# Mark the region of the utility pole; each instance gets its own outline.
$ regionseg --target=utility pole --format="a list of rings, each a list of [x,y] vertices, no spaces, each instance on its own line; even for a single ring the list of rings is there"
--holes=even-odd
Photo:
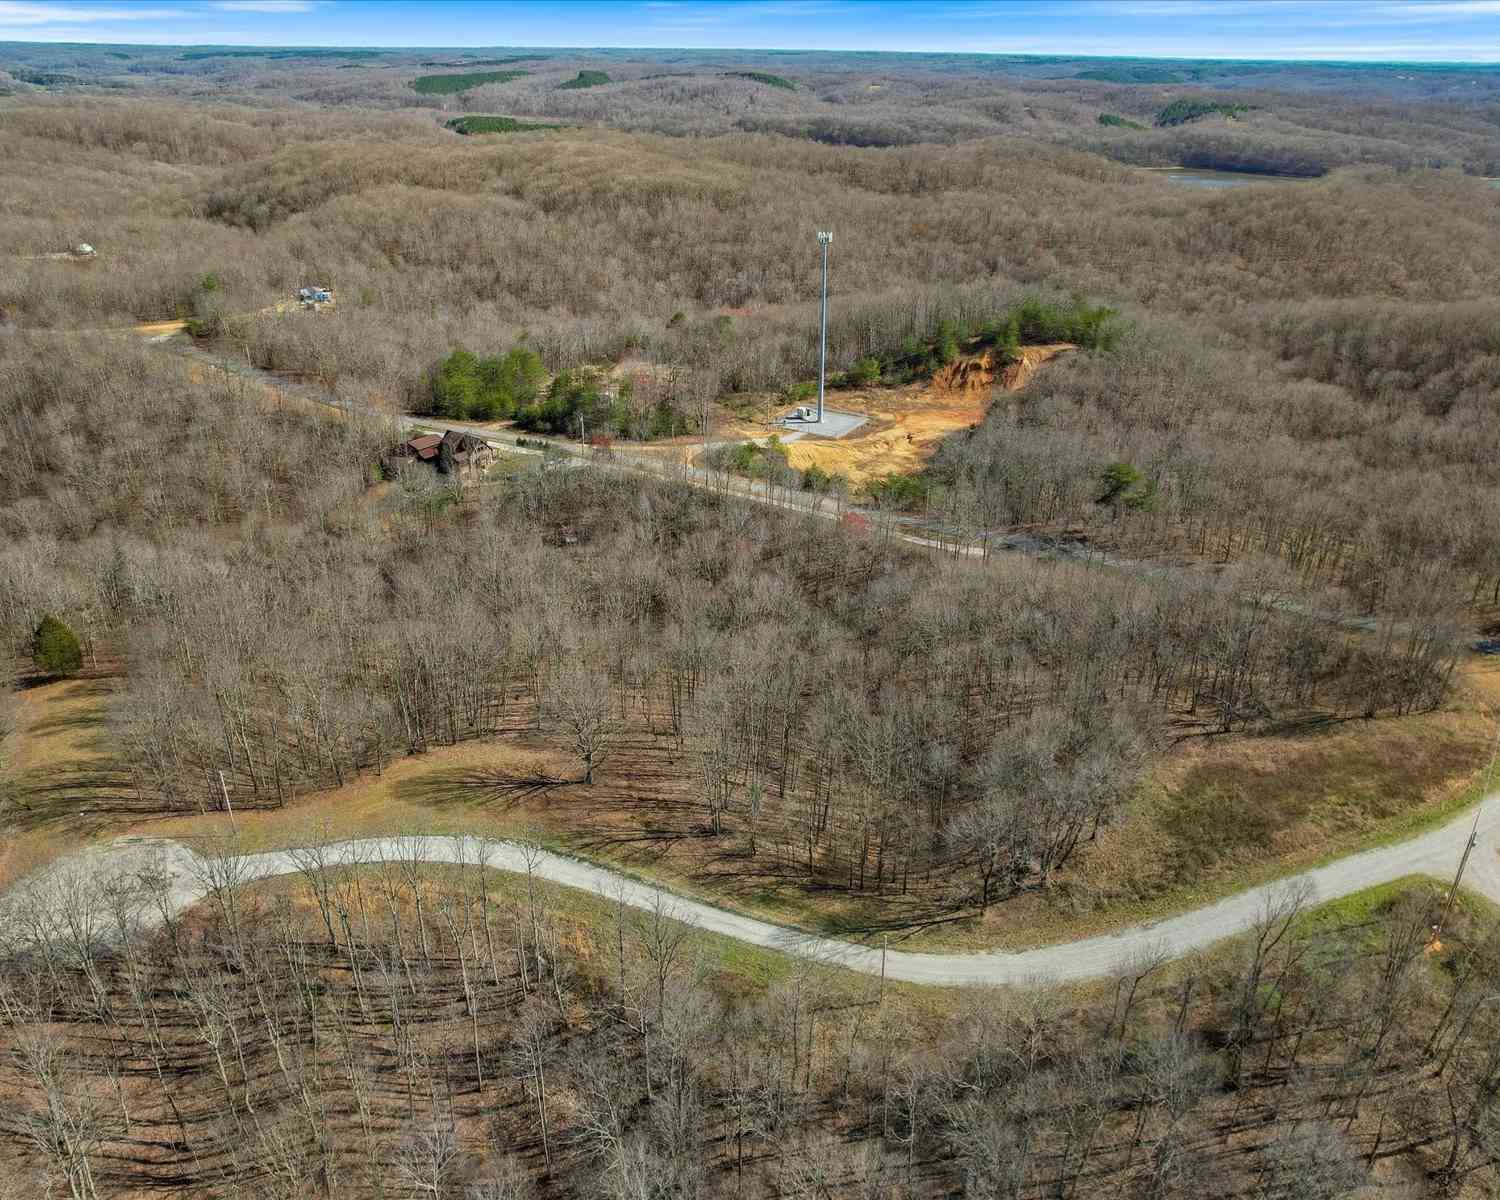
[[[237,825],[233,813],[224,772],[221,768],[218,773],[221,784],[225,809],[229,816],[231,824],[232,830],[237,833]]]
[[[1470,857],[1477,844],[1477,832],[1482,802],[1476,810],[1474,822],[1452,884],[1449,890],[1439,922],[1434,928],[1434,941],[1439,938],[1451,911],[1461,879]]]
[[[822,253],[822,279],[820,325],[820,352],[817,421],[821,427],[824,417],[824,402],[826,367],[827,324],[828,302],[828,249],[833,237],[831,231],[818,231],[817,237]]]
[[[710,458],[711,401],[705,389],[702,404],[702,422],[703,463],[702,470],[706,479],[712,480],[712,470]],[[727,480],[727,467],[725,473]]]
[[[1494,783],[1494,774],[1497,755],[1500,755],[1500,727],[1497,727],[1496,739],[1477,806],[1471,831],[1454,878],[1447,895],[1439,922],[1433,928],[1433,945],[1437,944],[1450,914],[1464,872],[1471,855],[1477,845],[1478,828],[1484,802]]]

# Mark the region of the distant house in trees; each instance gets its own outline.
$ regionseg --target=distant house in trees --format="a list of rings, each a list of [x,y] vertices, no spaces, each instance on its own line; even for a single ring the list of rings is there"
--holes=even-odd
[[[444,435],[432,434],[419,435],[399,444],[386,454],[384,464],[388,470],[397,470],[405,462],[414,461],[427,464],[440,474],[453,475],[465,478],[482,473],[495,462],[496,451],[489,443],[472,434],[456,430],[449,430]]]

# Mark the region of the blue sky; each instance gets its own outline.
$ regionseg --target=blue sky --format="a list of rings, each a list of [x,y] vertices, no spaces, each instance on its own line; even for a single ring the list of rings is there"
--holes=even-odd
[[[394,47],[535,46],[839,49],[1352,60],[1500,61],[1500,0],[947,0],[566,0],[552,4],[522,0],[0,0],[0,40],[139,43]]]

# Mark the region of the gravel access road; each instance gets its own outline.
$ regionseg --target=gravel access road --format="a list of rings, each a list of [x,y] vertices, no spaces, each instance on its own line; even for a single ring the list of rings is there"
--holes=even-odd
[[[254,881],[313,868],[401,861],[483,864],[496,869],[524,874],[529,859],[536,876],[648,911],[658,904],[679,921],[753,945],[907,982],[949,986],[1071,982],[1107,976],[1144,957],[1179,957],[1249,929],[1291,893],[1301,893],[1304,904],[1328,901],[1412,874],[1452,877],[1473,830],[1477,840],[1463,879],[1465,886],[1500,904],[1499,806],[1494,794],[1472,808],[1441,827],[1410,840],[1340,859],[1326,866],[1243,892],[1179,916],[1132,926],[1115,933],[1020,952],[924,953],[859,944],[787,928],[669,893],[594,864],[508,842],[446,836],[402,836],[344,841],[309,850],[282,850],[240,856],[202,855],[182,843],[159,839],[122,839],[63,857],[0,896],[0,936],[65,936],[83,926],[106,936],[109,926],[100,897],[110,882],[133,884],[148,875],[156,876],[155,899],[138,904],[138,919],[151,925],[204,899],[213,887]]]

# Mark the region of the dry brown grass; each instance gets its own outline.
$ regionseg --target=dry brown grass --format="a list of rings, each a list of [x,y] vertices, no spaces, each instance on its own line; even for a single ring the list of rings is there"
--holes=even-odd
[[[532,833],[552,841],[574,824],[564,813],[581,807],[566,800],[572,793],[588,791],[572,781],[577,768],[561,753],[543,744],[505,742],[469,742],[397,760],[379,774],[370,773],[337,788],[300,797],[282,809],[238,810],[233,823],[247,851],[305,843],[322,838],[347,838],[408,831],[504,836]],[[216,813],[206,815],[190,814],[152,821],[133,830],[155,836],[182,838],[230,832],[228,815]]]
[[[1413,834],[1452,815],[1489,782],[1487,769],[1495,737],[1494,710],[1500,695],[1500,664],[1480,659],[1466,664],[1455,700],[1444,710],[1388,720],[1311,723],[1255,737],[1209,737],[1184,741],[1159,763],[1127,819],[1085,847],[1050,897],[1025,897],[1015,906],[1032,924],[1030,941],[1038,942],[1166,915],[1369,846]],[[972,931],[979,942],[988,942],[989,919]],[[1014,914],[1003,921],[1007,930],[1017,922]]]
[[[34,682],[18,692],[17,730],[12,742],[12,776],[0,814],[0,887],[112,824],[101,807],[118,795],[124,780],[105,738],[105,706],[116,685],[113,665],[105,661],[97,672],[54,682]]]
[[[803,876],[766,853],[747,855],[741,830],[709,833],[689,768],[671,738],[635,730],[589,788],[580,783],[578,766],[555,741],[528,728],[489,742],[472,742],[406,758],[335,789],[300,797],[282,809],[237,812],[238,831],[248,849],[403,831],[534,836],[547,844],[757,917],[856,936],[891,928],[908,948],[1020,947],[1071,938],[1186,909],[1240,888],[1415,829],[1460,807],[1485,765],[1492,736],[1491,704],[1500,697],[1500,662],[1471,662],[1454,703],[1442,711],[1399,719],[1313,725],[1252,738],[1241,735],[1187,740],[1162,759],[1127,819],[1085,847],[1048,892],[1027,892],[981,913],[939,905],[936,880],[903,896],[852,893]],[[86,839],[131,833],[186,838],[227,830],[222,812],[143,820],[127,811],[102,812],[89,789],[67,785],[97,777],[119,781],[102,738],[109,679],[79,679],[24,691],[17,771],[33,796],[31,809],[8,816],[11,835],[0,850],[0,885]]]
[[[1194,743],[1166,761],[1153,779],[1129,853],[1100,852],[1086,875],[1100,884],[1152,893],[1183,877],[1205,880],[1254,868],[1269,855],[1285,863],[1312,862],[1380,827],[1383,822],[1415,813],[1463,791],[1486,763],[1491,734],[1488,721],[1475,709],[1416,715],[1375,728],[1354,721],[1252,739]]]
[[[1181,744],[1161,761],[1127,819],[1088,845],[1048,892],[1025,892],[982,913],[940,909],[926,888],[903,896],[851,893],[782,869],[771,859],[748,857],[738,832],[712,837],[703,826],[689,774],[667,739],[641,741],[613,759],[592,788],[577,783],[577,766],[557,747],[539,735],[446,748],[398,762],[381,774],[299,800],[284,810],[240,814],[241,835],[253,847],[412,830],[513,836],[525,832],[553,846],[764,919],[857,936],[888,928],[907,948],[1016,948],[1082,936],[1192,907],[1233,891],[1411,831],[1460,807],[1484,769],[1493,733],[1486,696],[1500,684],[1500,664],[1470,666],[1458,699],[1446,710],[1399,719],[1317,725],[1260,736],[1197,739]],[[226,826],[218,814],[151,822],[150,833],[187,837]]]

